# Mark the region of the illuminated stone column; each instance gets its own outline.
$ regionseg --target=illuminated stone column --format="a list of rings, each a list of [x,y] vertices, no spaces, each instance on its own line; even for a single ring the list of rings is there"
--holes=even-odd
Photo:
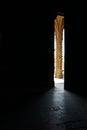
[[[55,52],[56,50],[56,54],[55,67],[55,78],[63,78],[62,69],[62,44],[63,30],[63,26],[62,22],[63,24],[62,20],[62,16],[57,16],[56,20],[55,18],[55,24],[54,22],[55,26],[56,42],[56,48]]]

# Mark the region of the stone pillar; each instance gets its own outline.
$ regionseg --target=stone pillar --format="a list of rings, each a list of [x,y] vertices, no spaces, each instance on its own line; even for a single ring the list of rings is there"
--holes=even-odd
[[[63,78],[62,69],[62,39],[63,33],[62,34],[63,30],[62,22],[63,24],[62,20],[62,16],[57,16],[55,20],[55,27],[56,41],[56,58],[55,63],[56,61],[55,66],[55,78]]]

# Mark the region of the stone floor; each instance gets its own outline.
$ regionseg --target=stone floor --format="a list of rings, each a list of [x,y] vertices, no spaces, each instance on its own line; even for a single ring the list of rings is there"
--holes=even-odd
[[[57,83],[56,81],[55,86],[55,87],[40,95],[35,95],[27,98],[27,96],[25,97],[26,101],[25,104],[21,102],[21,104],[19,101],[18,105],[11,104],[3,107],[3,111],[0,112],[0,127],[2,127],[1,130],[7,129],[16,130],[87,130],[87,99],[83,97],[79,96],[75,94],[64,90],[64,84],[62,83]]]

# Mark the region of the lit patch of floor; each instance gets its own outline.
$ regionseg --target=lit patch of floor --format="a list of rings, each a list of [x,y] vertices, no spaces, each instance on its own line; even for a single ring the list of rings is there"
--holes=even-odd
[[[12,102],[10,103],[7,102],[7,104],[2,102],[1,106],[0,107],[0,122],[1,130],[9,129],[13,130],[87,130],[87,98],[86,98],[65,90],[63,88],[64,84],[62,83],[56,83],[56,86],[58,86],[58,87],[54,87],[49,90],[45,91],[45,93],[41,94],[36,94],[36,96],[33,92],[30,97],[30,95],[15,96],[14,97],[14,98],[7,96],[9,97],[3,96],[1,99],[5,98],[8,102],[10,97],[12,100]],[[15,97],[16,99],[17,100],[13,100]]]
[[[62,79],[54,78],[54,82],[55,88],[57,88],[61,90],[62,91],[64,91],[64,79]]]
[[[57,83],[64,83],[64,79],[54,78],[54,82]]]

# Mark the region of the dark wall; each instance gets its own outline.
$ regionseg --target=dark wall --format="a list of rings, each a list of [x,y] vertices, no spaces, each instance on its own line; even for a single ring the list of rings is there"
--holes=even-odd
[[[41,2],[41,6],[39,2],[38,9],[37,7],[33,5],[33,9],[31,11],[30,9],[26,7],[25,12],[22,13],[23,10],[21,10],[21,14],[19,11],[17,15],[19,16],[15,18],[14,14],[14,20],[12,17],[10,22],[8,22],[8,27],[10,28],[11,27],[11,31],[9,28],[8,31],[0,32],[4,34],[3,35],[4,39],[2,43],[3,45],[1,49],[0,47],[1,58],[0,56],[1,60],[0,71],[1,71],[0,76],[2,80],[1,81],[1,89],[3,89],[3,91],[8,90],[9,87],[10,92],[16,88],[17,91],[21,91],[20,87],[21,88],[23,88],[22,90],[30,88],[49,88],[54,86],[53,76],[54,70],[54,19],[56,16],[58,11],[64,11],[61,3],[57,5],[53,3],[53,6],[49,5],[46,4]],[[3,65],[4,66],[6,67],[2,69]],[[11,21],[11,25],[10,24]]]
[[[65,67],[65,89],[69,90],[73,92],[75,92],[79,94],[87,96],[87,89],[86,80],[87,82],[86,75],[87,71],[86,66],[87,68],[86,57],[86,48],[87,50],[86,43],[86,36],[87,38],[85,31],[87,27],[86,20],[87,19],[83,20],[85,17],[86,16],[85,9],[82,10],[81,9],[80,6],[74,6],[74,10],[69,8],[69,12],[70,13],[66,12],[65,17],[65,44],[66,52],[65,57],[66,62]],[[81,12],[79,11],[81,10]]]
[[[2,35],[2,41],[1,43],[2,45],[0,49],[0,88],[2,95],[4,91],[5,92],[9,92],[9,88],[11,88],[15,86],[16,74],[16,49],[14,45],[14,38],[13,38],[14,36],[12,32],[4,32],[6,31],[2,32],[2,31],[0,32]]]
[[[54,31],[53,20],[53,16],[49,15],[42,15],[42,16],[39,14],[38,13],[36,21],[32,16],[31,22],[27,23],[29,24],[30,28],[27,29],[30,31],[17,31],[15,32],[11,31],[3,33],[3,37],[4,37],[2,44],[3,45],[1,49],[0,47],[0,75],[1,83],[0,88],[1,86],[2,91],[7,91],[8,87],[10,91],[12,89],[14,90],[15,88],[20,90],[20,88],[38,88],[45,87],[43,88],[53,87],[53,73],[54,69],[53,62],[54,59],[52,58],[54,57],[53,52],[54,48],[53,47],[53,35]],[[28,26],[28,25],[26,26],[27,28]]]

